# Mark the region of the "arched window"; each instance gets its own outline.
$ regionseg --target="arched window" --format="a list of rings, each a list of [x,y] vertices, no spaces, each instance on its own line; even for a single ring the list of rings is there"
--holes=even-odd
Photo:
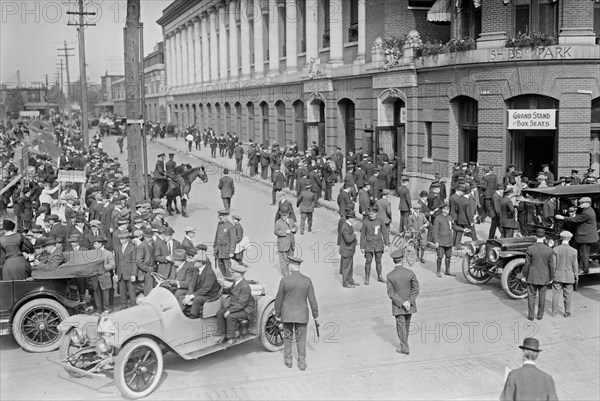
[[[345,139],[345,147],[344,152],[348,153],[347,152],[351,149],[355,149],[355,106],[354,102],[348,99],[342,99],[338,104],[339,109],[342,120]]]
[[[277,113],[277,134],[276,132],[278,143],[282,148],[287,145],[286,140],[287,135],[286,134],[286,114],[285,105],[282,101],[278,101],[275,105]]]
[[[248,133],[248,140],[252,139],[256,141],[255,134],[255,115],[254,106],[252,102],[248,102],[246,106],[247,107],[247,111]]]
[[[299,149],[304,151],[306,148],[306,140],[305,117],[304,102],[298,100],[293,103],[294,113],[295,117],[294,122],[294,137]]]
[[[263,101],[260,105],[262,120],[261,128],[262,142],[264,144],[269,145],[270,134],[269,131],[269,107],[267,103]]]

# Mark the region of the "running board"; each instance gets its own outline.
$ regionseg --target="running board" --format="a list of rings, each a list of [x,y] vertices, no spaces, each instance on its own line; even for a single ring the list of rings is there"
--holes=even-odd
[[[234,343],[230,345],[218,344],[208,347],[202,349],[188,354],[183,355],[185,359],[189,360],[193,359],[197,359],[204,356],[238,345],[242,343],[250,341],[258,338],[258,335],[249,334],[242,339],[237,338]]]

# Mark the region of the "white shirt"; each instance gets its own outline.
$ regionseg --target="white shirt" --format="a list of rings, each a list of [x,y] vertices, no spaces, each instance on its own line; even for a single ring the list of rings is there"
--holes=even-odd
[[[56,193],[60,188],[60,186],[56,186],[55,188],[51,189],[43,189],[40,194],[39,199],[40,204],[44,203],[51,204],[54,200],[54,198],[50,195]]]

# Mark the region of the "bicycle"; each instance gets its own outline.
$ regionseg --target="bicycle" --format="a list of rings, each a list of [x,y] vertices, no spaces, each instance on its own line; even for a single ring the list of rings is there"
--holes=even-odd
[[[420,249],[419,243],[420,237],[419,239],[420,233],[412,231],[408,231],[408,232],[396,234],[392,240],[391,245],[398,249],[404,249],[404,257],[405,261],[410,265],[408,266],[413,266],[416,261],[418,257],[417,249]]]

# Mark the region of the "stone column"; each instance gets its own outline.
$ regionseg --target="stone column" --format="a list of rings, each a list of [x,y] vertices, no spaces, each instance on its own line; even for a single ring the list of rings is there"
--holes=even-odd
[[[263,19],[265,16],[262,12],[260,6],[256,7],[256,5],[253,10],[254,14],[253,18],[254,34],[254,74],[259,77],[264,75],[264,57],[263,34]]]
[[[203,83],[209,82],[211,78],[211,62],[209,42],[208,25],[208,18],[206,13],[202,13],[202,18],[201,30],[202,38],[202,45],[201,43],[202,51],[202,79]]]
[[[221,3],[218,9],[219,29],[219,72],[220,80],[225,80],[228,75],[228,52],[227,33],[226,24],[227,12],[225,3]]]
[[[177,76],[176,78],[177,86],[183,86],[183,74],[182,51],[182,33],[179,27],[176,34],[176,44],[175,48],[176,56],[176,66],[177,66],[176,70]]]
[[[167,81],[165,87],[169,88],[174,86],[173,79],[173,66],[172,49],[172,45],[173,39],[171,34],[167,34],[165,38],[165,46],[166,78]]]
[[[565,0],[556,5],[562,8],[562,25],[559,32],[559,44],[563,45],[578,44],[582,44],[595,45],[595,37],[593,29],[594,1]]]
[[[358,42],[357,53],[355,61],[356,64],[365,64],[366,44],[366,1],[358,0]]]
[[[269,46],[269,75],[277,75],[279,72],[279,60],[280,56],[279,47],[279,20],[277,0],[269,0],[268,10],[269,26],[269,36],[268,40]]]
[[[241,69],[242,79],[246,79],[250,77],[250,32],[249,21],[247,13],[248,9],[248,0],[241,0],[241,14],[240,18],[241,42],[240,46],[241,56]]]
[[[306,6],[305,16],[306,22],[306,29],[305,33],[306,39],[306,63],[310,64],[311,58],[319,59],[318,46],[318,0],[306,0],[305,4]]]
[[[500,1],[490,1],[481,3],[482,11],[482,31],[477,42],[477,49],[492,48],[503,48],[508,37],[508,31],[512,31],[512,16],[513,4],[506,5]]]
[[[188,29],[184,24],[181,29],[182,29],[181,36],[182,70],[182,85],[187,86],[189,83],[189,76],[188,43]]]
[[[297,72],[297,19],[298,13],[296,0],[287,0],[286,3],[286,68],[288,72]]]
[[[195,69],[195,42],[194,23],[191,21],[186,24],[187,30],[188,36],[187,34],[188,52],[188,85],[194,85],[196,81],[195,74],[196,76]]]
[[[217,82],[219,77],[219,50],[217,38],[217,29],[216,31],[217,23],[217,10],[213,7],[209,10],[210,30],[210,61],[211,59],[210,67],[210,80],[213,82]]]
[[[237,28],[236,17],[236,1],[234,0],[229,2],[229,68],[230,77],[237,79],[239,66],[238,61],[238,51],[239,53],[238,42]]]
[[[203,79],[202,64],[201,38],[200,25],[200,19],[198,16],[193,19],[194,29],[194,68],[195,84],[201,84]]]
[[[343,42],[343,20],[341,11],[343,10],[343,0],[330,0],[330,58],[329,63],[335,65],[339,65],[343,64],[343,49],[344,51]]]

